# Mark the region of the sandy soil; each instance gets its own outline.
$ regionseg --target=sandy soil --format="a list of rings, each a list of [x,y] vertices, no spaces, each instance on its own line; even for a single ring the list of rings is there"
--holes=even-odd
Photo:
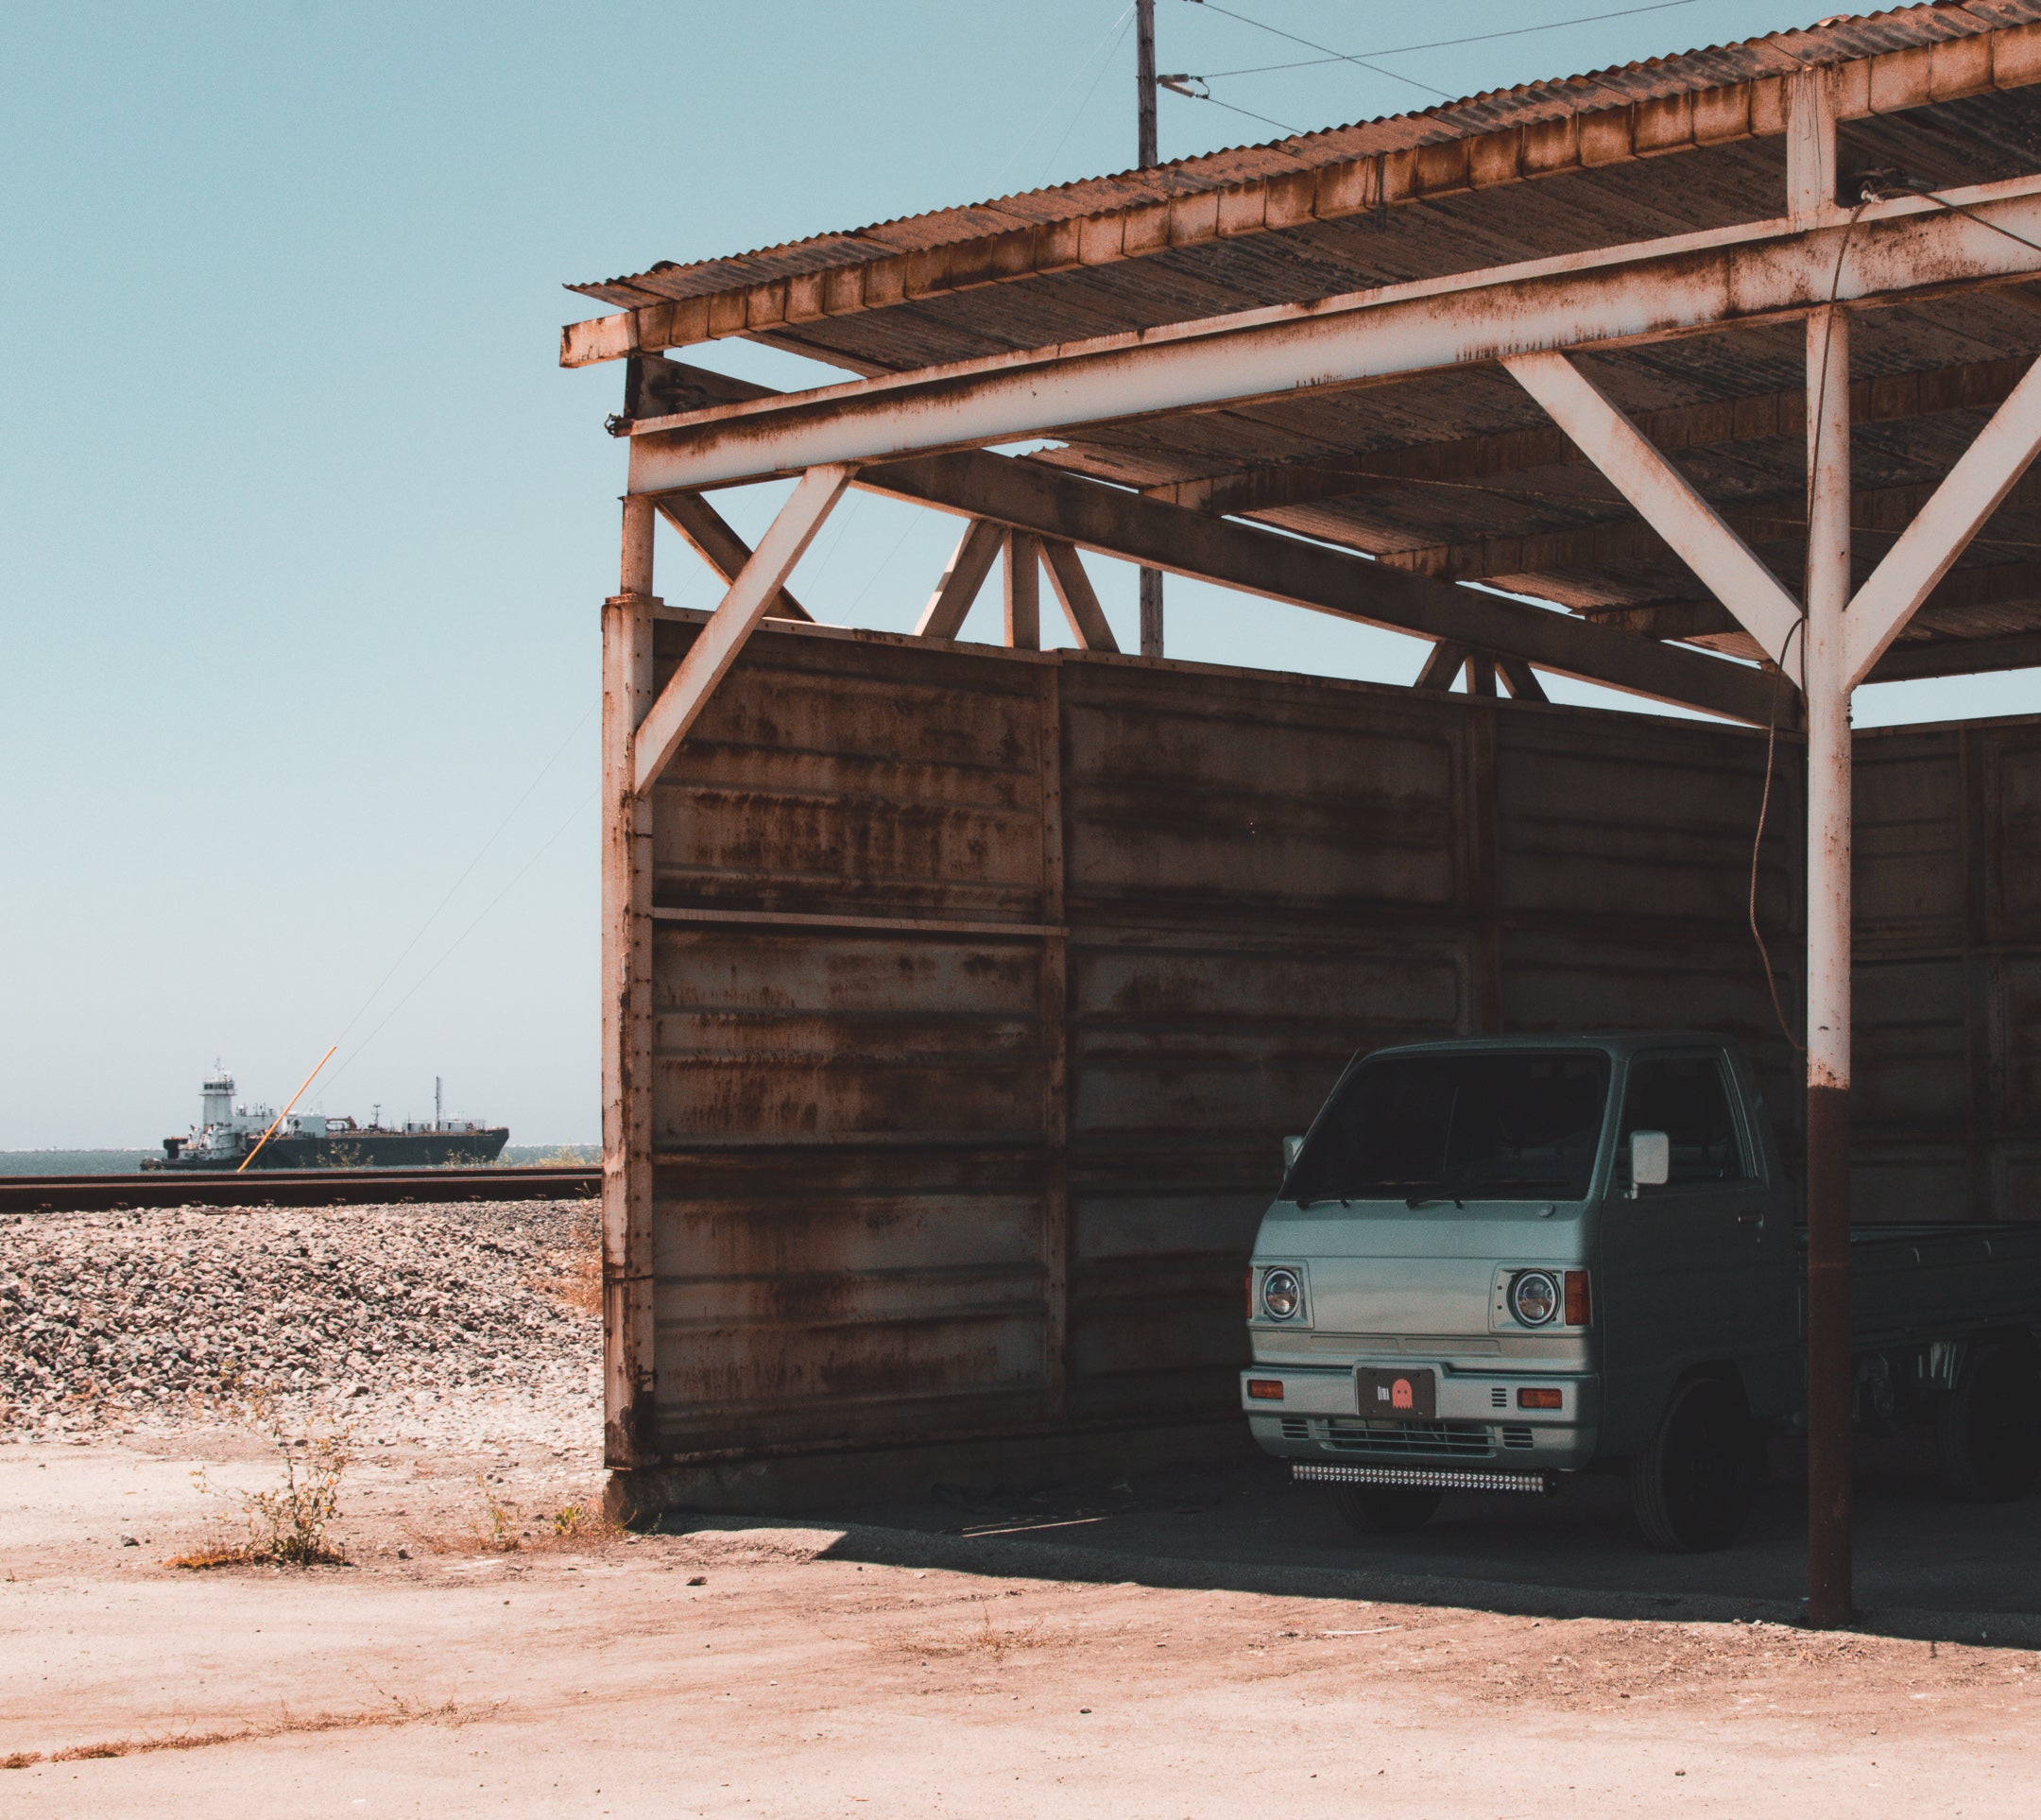
[[[598,1489],[593,1455],[381,1448],[352,1469],[343,1506],[351,1567],[180,1571],[162,1563],[203,1536],[220,1504],[275,1476],[261,1438],[215,1428],[179,1435],[0,1445],[0,1806],[10,1814],[623,1813],[1232,1815],[1271,1803],[1295,1815],[1510,1815],[1565,1807],[1587,1813],[2028,1814],[2041,1778],[2041,1658],[2025,1649],[1802,1633],[1780,1624],[1520,1618],[1455,1605],[1096,1580],[1071,1571],[1084,1553],[1024,1535],[935,1537],[891,1528],[716,1525],[676,1534],[554,1536],[551,1518]],[[503,1510],[533,1544],[500,1550]]]
[[[0,1237],[0,1352],[13,1376],[0,1414],[0,1812],[11,1815],[639,1814],[1226,1816],[1616,1814],[2027,1815],[2041,1783],[2041,1604],[2025,1506],[1968,1516],[1934,1502],[1903,1452],[1868,1481],[1862,1584],[1883,1635],[1814,1636],[1792,1628],[1799,1493],[1789,1478],[1768,1487],[1746,1550],[1676,1564],[1643,1553],[1612,1482],[1527,1513],[1464,1504],[1419,1536],[1361,1546],[1267,1469],[1039,1494],[973,1494],[806,1527],[727,1520],[629,1537],[601,1523],[595,1366],[583,1220],[394,1210],[235,1218],[201,1212],[11,1228]],[[313,1452],[287,1445],[317,1407],[353,1425],[334,1530],[346,1566],[177,1568],[175,1559],[249,1536],[249,1503]],[[210,1387],[260,1366],[295,1388],[259,1412]]]

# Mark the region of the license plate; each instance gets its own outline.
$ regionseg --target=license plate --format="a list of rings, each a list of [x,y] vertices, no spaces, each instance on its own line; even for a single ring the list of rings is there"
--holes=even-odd
[[[1435,1418],[1435,1372],[1430,1368],[1404,1370],[1361,1367],[1356,1371],[1358,1413],[1364,1418],[1394,1420],[1428,1420]]]

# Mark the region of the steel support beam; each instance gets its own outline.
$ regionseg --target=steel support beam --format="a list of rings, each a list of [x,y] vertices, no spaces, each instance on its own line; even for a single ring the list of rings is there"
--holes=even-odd
[[[1222,521],[1016,458],[969,452],[860,470],[858,487],[998,523],[1175,574],[1422,638],[1524,660],[1540,669],[1758,725],[1795,714],[1789,686],[1741,663],[1590,625],[1564,611],[1540,610],[1487,592],[1394,572],[1381,563],[1257,527]]]
[[[1432,646],[1412,686],[1421,690],[1449,692],[1459,677],[1471,652],[1466,645],[1442,640]]]
[[[1089,651],[1118,652],[1117,643],[1075,547],[1067,541],[1046,538],[1040,541],[1041,558],[1076,647]]]
[[[727,585],[733,584],[753,553],[737,533],[700,494],[676,493],[663,495],[657,501],[659,511]],[[812,623],[814,617],[782,587],[767,610],[766,617]]]
[[[981,518],[968,522],[949,562],[916,627],[917,635],[954,640],[1003,545],[1002,527]]]
[[[1003,540],[1003,641],[1008,648],[1034,650],[1040,649],[1039,602],[1040,549],[1038,539],[1024,531],[1009,530]]]
[[[1222,515],[1266,513],[1338,499],[1449,483],[1479,482],[1586,461],[1569,436],[1552,425],[1452,440],[1403,445],[1347,455],[1272,463],[1142,489],[1148,496]],[[2024,355],[1856,380],[1852,387],[1852,419],[1860,424],[1907,421],[1947,413],[1994,408],[2004,401],[2032,363]],[[1661,453],[1804,438],[1806,393],[1796,388],[1660,407],[1629,415],[1637,429]]]
[[[1844,660],[1845,687],[1863,679],[2041,452],[2041,363],[2035,365],[1993,417],[1849,603]]]
[[[1565,571],[1621,562],[1664,560],[1670,549],[1663,536],[1647,522],[1629,518],[1570,526],[1566,529],[1373,553],[1385,565],[1444,580],[1466,580],[1501,576],[1551,576]],[[1748,545],[1803,541],[1806,532],[1804,482],[1788,497],[1774,495],[1718,509],[1721,520]],[[1853,523],[1859,533],[1897,535],[1933,494],[1932,487],[1912,486],[1860,489],[1853,500]],[[2030,507],[2041,502],[2041,490],[2028,478],[2011,488],[2006,500]],[[1324,541],[1341,541],[1328,532]]]
[[[1873,683],[2041,667],[2041,631],[1980,640],[1925,640],[1902,643],[1890,647],[1865,681]]]
[[[1165,654],[1164,610],[1164,571],[1151,566],[1141,568],[1139,575],[1139,624],[1140,652],[1142,657],[1161,659]]]
[[[1964,213],[1912,196],[1864,205],[1852,216],[1829,205],[1807,227],[1787,219],[1744,224],[1146,331],[831,386],[769,402],[735,403],[633,425],[630,491],[654,493],[764,479],[832,462],[861,462],[1083,430],[1158,413],[1232,405],[1555,349],[1633,343],[1805,313],[1824,300],[1899,299],[2041,275],[2041,178],[2023,178],[1948,193]]]
[[[1799,655],[1790,647],[1801,619],[1800,609],[1763,564],[1676,469],[1654,448],[1594,384],[1564,353],[1549,352],[1512,357],[1505,367],[1758,643],[1766,655],[1797,680]]]
[[[632,788],[631,758],[634,737],[653,696],[653,514],[647,501],[625,501],[619,592],[605,602],[602,619],[602,718],[603,852],[601,881],[602,1167],[605,1460],[613,1470],[649,1464],[653,1452],[654,1337],[651,1272],[651,804]]]
[[[1838,307],[1811,314],[1807,326],[1809,391],[1825,401],[1809,426],[1809,507],[1804,685],[1807,723],[1807,1118],[1809,1548],[1809,1621],[1817,1629],[1840,1626],[1850,1617],[1852,1571],[1851,1351],[1849,1259],[1849,1101],[1851,1072],[1851,740],[1846,615],[1851,579],[1848,315]]]
[[[652,786],[780,591],[781,585],[850,481],[851,469],[829,465],[804,474],[754,552],[638,727],[633,742],[633,791],[642,798]]]

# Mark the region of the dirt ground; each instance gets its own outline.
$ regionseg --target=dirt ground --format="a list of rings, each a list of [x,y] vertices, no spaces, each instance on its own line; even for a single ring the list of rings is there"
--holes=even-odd
[[[1792,1605],[1713,1591],[1569,1590],[1449,1575],[1490,1556],[1535,1563],[1542,1537],[1474,1508],[1420,1537],[1356,1549],[1327,1529],[1325,1510],[1259,1476],[1043,1499],[969,1500],[815,1527],[727,1520],[639,1537],[562,1523],[595,1502],[600,1473],[589,1449],[372,1445],[345,1475],[340,1523],[348,1567],[171,1569],[280,1471],[274,1449],[245,1430],[196,1427],[179,1434],[23,1438],[0,1446],[0,1810],[10,1815],[283,1814],[1036,1815],[1513,1815],[1549,1812],[1771,1815],[2032,1814],[2041,1781],[2041,1661],[2024,1622],[1993,1635],[1976,1611],[1913,1619],[1914,1635],[1811,1635],[1776,1621]],[[1625,1548],[1588,1508],[1580,1517],[1598,1559]],[[1790,1526],[1790,1487],[1769,1520]]]

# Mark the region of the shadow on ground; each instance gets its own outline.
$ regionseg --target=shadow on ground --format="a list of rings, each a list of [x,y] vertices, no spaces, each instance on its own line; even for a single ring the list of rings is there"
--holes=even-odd
[[[1652,1551],[1633,1523],[1622,1477],[1589,1477],[1569,1482],[1558,1497],[1449,1496],[1431,1524],[1411,1537],[1363,1537],[1346,1529],[1322,1489],[1295,1485],[1278,1462],[1142,1475],[1125,1482],[1028,1492],[950,1486],[930,1501],[836,1512],[844,1536],[828,1552],[834,1558],[1089,1582],[1124,1582],[1308,1596],[1371,1597],[1546,1616],[1797,1622],[1805,1580],[1805,1460],[1778,1444],[1747,1529],[1735,1549],[1709,1554],[1672,1556]],[[2041,1648],[2041,1554],[2034,1547],[2041,1497],[1986,1507],[1952,1502],[1939,1490],[1926,1436],[1911,1434],[1861,1445],[1857,1485],[1856,1575],[1859,1629],[1930,1640]],[[668,1514],[664,1529],[727,1527],[747,1520]]]

